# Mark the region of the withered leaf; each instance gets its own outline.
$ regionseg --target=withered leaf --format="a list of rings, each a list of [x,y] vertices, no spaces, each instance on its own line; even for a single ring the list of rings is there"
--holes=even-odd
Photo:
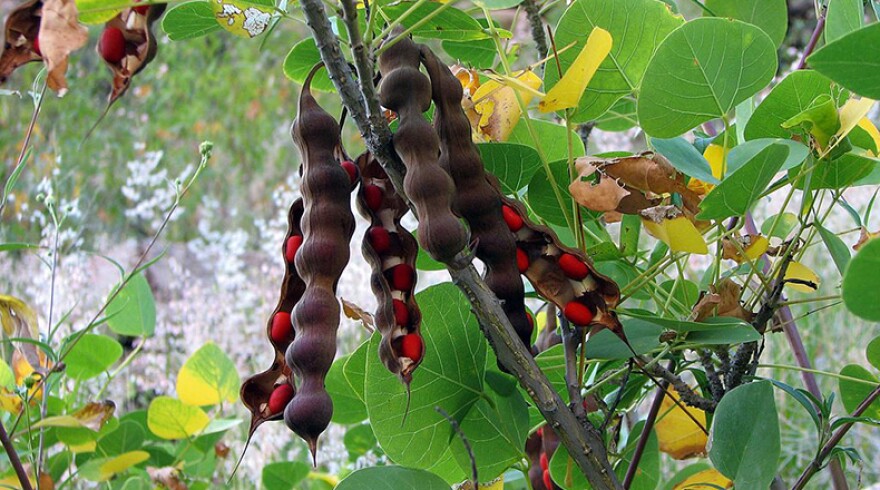
[[[344,314],[350,319],[363,322],[365,326],[371,329],[374,328],[374,322],[373,315],[363,309],[355,303],[345,299],[341,298]]]
[[[39,45],[46,62],[48,72],[47,85],[61,96],[65,94],[67,90],[66,74],[69,55],[86,44],[88,40],[88,29],[79,23],[75,0],[45,0],[42,11],[42,19],[39,30]]]
[[[660,451],[665,452],[675,459],[681,460],[699,456],[705,454],[708,437],[704,430],[706,426],[706,413],[698,408],[690,407],[681,408],[683,404],[674,402],[680,398],[675,389],[670,387],[662,401],[655,428],[657,434]],[[699,421],[700,426],[693,420]]]
[[[723,258],[733,260],[739,263],[756,260],[768,250],[769,246],[769,242],[766,237],[759,234],[750,234],[742,237],[726,237],[722,239],[722,246]]]
[[[42,59],[35,48],[34,42],[38,37],[42,15],[43,3],[39,0],[30,0],[23,3],[13,10],[7,18],[5,26],[4,48],[0,60],[0,84],[5,82],[15,69],[29,62],[38,61]]]
[[[738,318],[748,322],[752,321],[754,314],[744,309],[740,300],[742,288],[739,284],[728,278],[723,280],[718,284],[709,286],[710,290],[708,294],[703,295],[693,309],[692,314],[693,319],[698,322],[711,317],[729,317]]]
[[[153,482],[162,486],[163,486],[169,490],[188,490],[188,487],[181,480],[178,469],[174,467],[170,467],[156,468],[147,466],[147,472]]]
[[[594,185],[590,182],[577,179],[569,185],[569,190],[576,202],[580,205],[591,210],[601,212],[615,211],[623,198],[630,193],[626,190],[612,178],[604,177],[599,180],[598,184]]]
[[[867,242],[872,239],[880,236],[880,229],[876,232],[870,232],[863,226],[860,230],[860,235],[857,243],[852,246],[853,250],[857,251]]]

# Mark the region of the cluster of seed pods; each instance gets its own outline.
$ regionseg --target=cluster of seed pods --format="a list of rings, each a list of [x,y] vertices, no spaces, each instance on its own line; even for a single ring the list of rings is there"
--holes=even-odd
[[[453,206],[454,211],[466,220],[469,226],[472,240],[476,243],[475,254],[486,266],[485,281],[501,302],[504,311],[510,322],[525,345],[530,347],[533,323],[525,309],[523,284],[517,264],[517,250],[513,235],[509,231],[503,218],[501,194],[486,179],[486,172],[479,153],[471,138],[470,122],[461,108],[463,90],[460,82],[444,63],[426,46],[421,46],[422,60],[431,81],[433,101],[435,105],[434,124],[440,140],[440,164],[453,178],[456,191]]]
[[[362,251],[372,268],[371,285],[378,304],[374,317],[375,323],[382,336],[379,351],[380,359],[391,372],[398,375],[408,387],[412,379],[412,374],[424,357],[424,343],[420,333],[421,314],[413,294],[416,280],[415,263],[418,252],[418,245],[413,235],[400,224],[400,220],[409,210],[407,204],[395,191],[389,178],[377,160],[366,152],[357,159],[361,182],[357,203],[361,214],[371,222],[363,240]]]
[[[396,113],[399,121],[399,127],[392,140],[396,152],[408,170],[404,180],[404,191],[414,206],[418,219],[418,242],[435,260],[448,264],[463,250],[467,242],[466,231],[456,215],[451,211],[455,187],[452,178],[439,164],[440,142],[437,133],[423,114],[429,109],[432,99],[431,81],[419,70],[421,53],[419,47],[408,38],[400,39],[378,57],[379,70],[383,77],[379,87],[379,96],[382,106]]]

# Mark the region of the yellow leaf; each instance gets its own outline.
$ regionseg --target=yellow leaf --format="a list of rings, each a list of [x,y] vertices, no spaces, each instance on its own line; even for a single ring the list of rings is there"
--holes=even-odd
[[[15,382],[17,386],[24,386],[26,379],[30,377],[37,381],[42,377],[42,374],[38,373],[23,352],[17,348],[13,351],[12,360],[12,369],[15,376]],[[30,388],[28,396],[31,398],[40,399],[42,395],[42,389],[41,384],[34,383],[33,387]],[[44,371],[48,369],[49,363],[48,359],[42,350],[37,350],[36,355],[39,360],[39,365]]]
[[[822,154],[823,157],[832,151],[831,150],[851,132],[867,114],[876,101],[865,97],[859,99],[851,98],[839,109],[839,121],[840,127],[831,139],[832,143],[826,148]]]
[[[253,38],[265,32],[268,27],[274,11],[272,7],[258,5],[248,2],[240,2],[236,0],[214,0],[211,4],[216,20],[223,28],[236,35],[247,38]]]
[[[795,280],[802,282],[786,282],[785,286],[800,292],[811,293],[816,291],[821,282],[820,277],[813,271],[809,268],[798,262],[790,262],[784,278],[786,281]],[[804,282],[811,283],[806,285]]]
[[[677,392],[673,388],[669,388],[661,404],[661,408],[655,426],[660,450],[679,460],[701,455],[705,453],[708,438],[703,429],[707,426],[705,412],[697,408],[687,407],[687,412],[678,404],[673,401],[679,399]],[[697,420],[700,424],[695,423],[693,419]]]
[[[107,461],[101,465],[99,469],[102,479],[98,481],[104,481],[108,480],[117,474],[125,471],[131,467],[149,459],[150,455],[148,452],[139,450],[124,453]]]
[[[184,364],[178,374],[176,387],[179,398],[184,403],[197,406],[214,405],[225,401],[232,402],[237,401],[240,384],[240,379],[235,365],[217,345],[212,342],[208,342],[196,351]]]
[[[601,64],[610,52],[613,41],[609,32],[596,26],[592,31],[587,41],[575,60],[562,77],[538,104],[538,109],[542,112],[552,112],[577,106],[585,90]]]
[[[733,487],[733,482],[725,477],[715,469],[708,469],[699,472],[689,477],[675,486],[673,490],[717,490],[720,488],[729,489]]]
[[[10,337],[23,337],[33,339],[38,339],[38,326],[36,313],[22,300],[12,296],[0,295],[0,322],[6,335]]]
[[[502,476],[493,481],[489,483],[483,483],[479,484],[479,490],[504,490],[504,478],[502,474]]]
[[[705,149],[703,156],[710,165],[712,175],[717,179],[721,180],[725,172],[726,154],[730,151],[721,145],[711,144]],[[708,183],[693,178],[689,180],[687,187],[699,195],[704,195],[711,191],[716,185]]]
[[[75,454],[84,453],[95,452],[97,447],[97,440],[91,440],[78,444],[71,444],[67,446],[70,451]]]
[[[858,126],[867,132],[871,137],[877,149],[877,152],[868,152],[875,157],[880,156],[880,132],[874,124],[866,117],[864,117],[858,121]]]
[[[111,417],[115,410],[115,403],[108,400],[103,402],[91,402],[86,405],[72,414],[49,417],[41,420],[32,426],[36,428],[43,427],[67,427],[86,428],[95,432],[99,431],[106,421]]]
[[[198,433],[206,427],[210,421],[206,413],[198,407],[184,404],[179,400],[165,396],[159,396],[150,403],[147,414],[147,424],[151,432],[164,439],[182,439]]]
[[[21,409],[22,403],[21,399],[18,395],[11,393],[4,389],[2,394],[0,392],[0,409],[12,413],[18,413]]]
[[[762,235],[756,235],[758,236],[753,236],[752,241],[744,250],[746,256],[750,261],[754,261],[763,255],[769,249],[769,242],[767,238]]]
[[[543,330],[546,325],[547,319],[547,312],[543,310],[536,314],[535,320],[537,324],[537,331],[539,332]]]
[[[673,252],[685,252],[703,255],[709,254],[708,248],[702,236],[691,221],[684,216],[679,216],[674,218],[664,218],[658,223],[653,220],[643,218],[642,221],[648,233],[667,244]]]
[[[517,95],[524,106],[528,105],[534,97],[534,92],[543,82],[533,71],[527,70],[514,74],[514,79],[490,80],[483,84],[473,93],[472,100],[474,105],[473,109],[479,118],[477,126],[478,133],[486,139],[492,141],[504,141],[508,138],[514,127],[519,121],[522,112]]]

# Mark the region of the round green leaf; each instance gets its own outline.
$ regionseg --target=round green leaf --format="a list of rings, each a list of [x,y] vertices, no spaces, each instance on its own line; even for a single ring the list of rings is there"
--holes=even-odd
[[[771,382],[761,381],[743,385],[727,393],[721,400],[716,409],[712,427],[709,456],[717,470],[733,481],[737,488],[768,488],[775,476],[781,449],[777,410]]]
[[[818,97],[832,95],[832,81],[816,71],[808,70],[799,70],[789,74],[777,84],[755,110],[745,127],[744,137],[747,141],[759,138],[790,138],[792,132],[782,127],[784,122],[808,109]]]
[[[789,151],[788,155],[779,170],[787,170],[796,167],[805,161],[809,155],[809,148],[800,142],[786,139],[770,138],[761,138],[742,143],[731,149],[728,153],[726,175],[731,175],[753,159],[758,154],[772,144],[782,145],[788,147]]]
[[[209,2],[202,0],[191,0],[177,5],[169,9],[165,14],[162,21],[162,27],[171,40],[176,41],[199,37],[223,29],[215,19],[214,13]]]
[[[343,356],[334,361],[325,379],[325,386],[333,401],[333,408],[332,421],[341,424],[352,424],[360,422],[367,418],[366,408],[363,402],[345,378],[343,372],[344,365],[348,360],[350,356]]]
[[[75,0],[79,21],[85,24],[101,24],[113,18],[122,10],[132,4],[130,0]]]
[[[857,253],[849,262],[843,279],[842,294],[845,305],[853,314],[870,321],[880,321],[880,304],[877,300],[877,291],[880,291],[880,239],[875,238],[864,244]]]
[[[431,2],[419,4],[413,13],[404,18],[401,18],[406,11],[415,6],[417,2],[402,2],[398,3],[391,3],[383,7],[384,14],[393,19],[400,19],[401,25],[407,28],[414,27],[417,23],[421,24],[411,32],[414,37],[459,41],[465,41],[485,39],[490,37],[484,30],[482,25],[470,15],[461,10],[438,3]]]
[[[186,405],[179,400],[165,396],[159,396],[150,403],[147,413],[147,424],[150,431],[154,434],[164,439],[183,439],[198,433],[208,425],[210,420],[206,413],[196,406]]]
[[[132,451],[114,457],[98,458],[91,459],[83,465],[78,467],[78,476],[88,481],[99,482],[106,481],[136,465],[149,459],[149,454],[145,451]]]
[[[509,143],[483,143],[477,145],[481,157],[487,171],[493,174],[499,179],[504,193],[508,195],[517,195],[518,191],[527,185],[535,173],[541,166],[540,157],[535,149],[525,145]]]
[[[788,26],[788,8],[785,0],[706,0],[706,5],[716,16],[736,19],[759,27],[770,37],[775,46],[780,46],[784,41]]]
[[[292,490],[307,477],[311,469],[309,465],[302,462],[285,461],[267,464],[263,467],[262,474],[262,482],[266,490]]]
[[[869,363],[877,369],[880,369],[880,336],[873,339],[868,345],[866,349],[866,356]]]
[[[572,47],[558,54],[563,74],[569,68],[586,43],[587,38],[593,28],[598,27],[609,32],[613,40],[611,52],[602,63],[582,96],[572,122],[584,122],[596,119],[607,111],[621,98],[632,93],[639,85],[651,58],[661,41],[671,32],[682,24],[683,19],[671,12],[668,6],[654,0],[578,0],[571,4],[561,18],[556,31],[555,42],[560,48],[575,43]],[[559,81],[559,71],[551,61],[544,73],[545,90],[549,90]]]
[[[177,378],[176,389],[181,401],[186,404],[199,406],[219,404],[224,401],[233,402],[237,400],[240,384],[240,380],[236,367],[229,357],[213,342],[209,342],[190,356],[180,370]]]
[[[156,310],[154,297],[150,286],[142,273],[138,273],[129,280],[124,287],[108,306],[106,312],[109,318],[107,324],[112,331],[120,335],[135,336],[152,336],[155,330],[156,322]]]
[[[613,106],[600,117],[596,121],[596,128],[604,131],[617,132],[628,130],[638,125],[636,106],[635,99],[626,97],[615,102]]]
[[[315,65],[322,62],[321,57],[314,40],[309,36],[293,46],[284,61],[282,68],[285,75],[290,79],[299,84],[303,84],[308,74]],[[325,69],[321,69],[314,77],[311,84],[312,90],[328,92],[336,90],[335,89]]]
[[[365,389],[366,363],[371,354],[370,347],[371,339],[367,339],[367,341],[363,342],[348,358],[343,367],[343,375],[354,393],[361,401],[365,401]]]
[[[701,211],[697,217],[699,219],[714,219],[718,220],[745,214],[770,183],[775,175],[781,168],[789,153],[789,148],[784,145],[771,144],[732,174],[728,176],[706,196],[700,204]]]
[[[431,490],[449,490],[449,484],[438,476],[427,471],[397,466],[380,466],[360,469],[350,474],[337,485],[335,490],[393,490],[408,489]]]
[[[880,23],[876,23],[851,33],[825,46],[817,51],[808,58],[808,64],[814,69],[848,89],[860,95],[874,99],[880,99],[880,80],[875,69],[870,69],[880,58]]]
[[[348,428],[344,436],[343,442],[349,454],[349,459],[353,461],[377,447],[377,441],[375,436],[369,423],[365,423]]]
[[[879,381],[874,375],[865,368],[859,365],[851,364],[846,366],[841,370],[840,374],[847,377],[861,379],[869,383],[861,383],[845,379],[839,379],[838,384],[841,396],[841,400],[847,413],[852,413],[871,392]],[[876,419],[880,418],[880,401],[875,401],[863,412],[863,416]]]
[[[454,285],[448,282],[428,288],[416,296],[423,314],[422,333],[425,343],[425,359],[413,375],[410,409],[404,423],[404,413],[407,403],[406,389],[396,376],[387,370],[376,354],[380,336],[375,334],[371,340],[366,370],[365,396],[368,414],[379,444],[393,462],[416,468],[427,468],[436,463],[449,446],[453,431],[448,421],[434,409],[438,405],[460,421],[478,400],[483,396],[483,376],[486,363],[486,344],[475,318],[470,313],[470,305]]]
[[[606,329],[590,336],[585,347],[586,357],[592,359],[630,359],[633,355],[633,350],[638,354],[644,354],[660,346],[659,336],[664,332],[662,327],[654,323],[636,318],[626,319],[622,322],[625,334],[631,346],[632,350],[614,333]]]
[[[530,124],[536,136],[533,138],[527,124],[522,120],[515,126],[508,139],[508,143],[517,143],[537,149],[537,141],[540,145],[540,151],[548,162],[567,159],[569,155],[569,140],[571,143],[571,149],[572,157],[577,158],[586,154],[583,142],[575,131],[567,131],[566,127],[549,121],[531,120]]]
[[[141,448],[145,440],[146,434],[144,428],[139,424],[130,420],[121,421],[116,429],[98,440],[97,451],[99,454],[116,455]]]
[[[542,168],[535,172],[528,186],[528,201],[534,212],[549,223],[567,227],[567,217],[572,220],[571,213],[573,202],[569,189],[570,178],[568,160],[560,160],[549,163],[549,167],[555,181],[556,187],[562,199],[562,205],[558,200],[553,184],[548,177],[546,171]]]
[[[864,5],[862,0],[829,0],[824,32],[826,44],[832,42],[846,35],[863,27],[864,17]]]
[[[122,356],[123,348],[117,341],[104,335],[94,334],[85,334],[64,359],[67,366],[66,372],[72,378],[80,381],[92,378],[104,372]]]
[[[755,94],[771,81],[777,69],[776,49],[770,38],[759,28],[739,21],[715,18],[701,18],[689,22],[673,32],[662,42],[646,70],[638,103],[638,115],[644,131],[653,137],[668,138],[680,135],[704,122],[726,115],[738,104]]]

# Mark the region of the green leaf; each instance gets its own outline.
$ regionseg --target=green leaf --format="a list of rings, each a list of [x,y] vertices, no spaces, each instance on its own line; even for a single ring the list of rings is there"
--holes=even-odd
[[[145,428],[136,422],[129,420],[119,422],[119,426],[113,431],[98,440],[96,452],[100,454],[112,455],[116,455],[135,450],[140,449],[144,443],[146,437]]]
[[[618,336],[609,330],[606,329],[590,336],[585,347],[586,357],[590,359],[627,359],[633,356],[632,351]],[[622,320],[625,335],[636,354],[644,354],[653,350],[660,345],[659,337],[664,329],[659,325],[636,318]]]
[[[521,2],[521,0],[475,0],[474,3],[479,6],[484,7],[490,10],[496,10],[512,8],[518,6]]]
[[[558,55],[563,74],[569,68],[586,43],[587,37],[596,26],[611,33],[613,45],[610,53],[600,66],[583,95],[571,122],[584,122],[596,119],[607,111],[620,99],[632,93],[638,88],[651,58],[661,41],[671,32],[683,23],[683,19],[673,14],[668,6],[653,0],[578,0],[571,4],[560,19],[555,36],[555,44],[561,48],[576,43]],[[551,61],[544,75],[545,90],[549,90],[559,81],[559,71]]]
[[[177,5],[169,9],[165,14],[162,21],[162,28],[173,42],[200,37],[215,31],[223,30],[215,19],[211,5],[208,1],[200,0],[191,0]]]
[[[548,163],[558,190],[562,198],[561,206],[554,190],[553,184],[548,178],[546,172],[543,168],[535,172],[528,186],[528,201],[534,213],[550,223],[562,226],[567,226],[566,217],[572,219],[571,213],[573,202],[569,189],[570,182],[568,160],[560,160]]]
[[[629,490],[655,490],[661,480],[659,444],[656,432],[652,430],[648,437],[641,456],[636,473]],[[615,472],[622,481],[631,463],[632,458],[644,429],[644,422],[640,421],[629,435],[626,446],[621,459],[615,467]]]
[[[718,404],[713,421],[709,456],[718,471],[734,481],[736,488],[767,488],[775,477],[781,449],[777,410],[772,385],[766,381],[759,381],[740,386],[726,394]]]
[[[678,137],[670,139],[651,139],[651,144],[657,152],[661,154],[668,159],[671,164],[678,170],[689,176],[711,184],[718,184],[719,180],[713,176],[709,163],[703,156],[693,145],[683,138]]]
[[[374,354],[378,351],[370,351],[371,339],[367,339],[349,356],[343,367],[343,375],[355,395],[363,402],[365,401],[365,386],[366,364],[370,354]]]
[[[310,36],[306,38],[294,45],[285,58],[282,68],[284,73],[288,78],[301,85],[305,82],[308,74],[315,65],[322,62],[320,55],[314,40]],[[326,69],[321,69],[314,77],[312,81],[311,86],[314,90],[319,91],[331,92],[335,90],[333,85],[328,76]]]
[[[880,291],[880,239],[875,238],[864,244],[849,263],[844,274],[842,289],[842,296],[847,309],[855,315],[870,321],[880,321],[880,304],[877,300],[877,291]]]
[[[863,27],[864,17],[864,5],[862,0],[829,0],[824,33],[826,43],[830,43],[846,35]]]
[[[140,463],[148,460],[150,455],[145,451],[138,450],[125,453],[114,457],[98,458],[91,459],[83,465],[78,467],[78,476],[85,480],[95,482],[104,482]]]
[[[12,390],[15,386],[15,377],[13,372],[10,367],[4,359],[0,359],[0,388],[4,388],[8,390]]]
[[[99,375],[104,372],[118,360],[123,355],[123,348],[117,341],[105,335],[93,334],[84,334],[79,341],[64,359],[67,366],[66,372],[72,378],[78,381],[86,380]]]
[[[875,23],[845,36],[825,46],[814,53],[808,59],[808,64],[814,69],[848,89],[860,95],[874,99],[880,99],[880,79],[875,72],[880,58],[880,23]]]
[[[447,420],[433,409],[439,405],[453,417],[461,420],[479,399],[485,397],[483,383],[487,346],[475,319],[470,313],[470,305],[455,286],[448,282],[428,288],[415,296],[423,313],[422,333],[425,343],[425,359],[413,375],[410,409],[404,424],[403,416],[407,403],[406,389],[396,376],[389,372],[374,353],[378,349],[379,335],[372,336],[366,370],[365,395],[370,422],[379,443],[390,459],[396,463],[417,468],[426,468],[435,463],[447,449],[453,431]]]
[[[517,195],[518,191],[526,186],[541,165],[540,157],[535,149],[525,145],[510,143],[483,143],[477,145],[486,170],[496,176],[500,182],[504,193],[508,195]]]
[[[36,250],[40,248],[38,245],[29,244],[27,243],[4,243],[0,245],[0,252],[4,252],[24,250]]]
[[[207,414],[198,407],[190,405],[186,405],[179,400],[166,396],[160,396],[152,399],[147,412],[147,424],[150,431],[157,436],[164,439],[183,439],[198,433],[208,425],[210,420]]]
[[[814,225],[818,231],[835,264],[842,276],[851,257],[851,255],[848,248],[838,235],[826,229],[819,222],[814,222]]]
[[[113,18],[123,9],[131,5],[132,0],[75,0],[79,21],[85,24],[101,24]]]
[[[266,490],[294,490],[307,476],[311,469],[309,465],[303,462],[289,461],[283,461],[264,465],[262,471],[262,483]]]
[[[478,69],[488,69],[494,66],[497,53],[493,39],[482,39],[484,40],[466,41],[452,41],[448,40],[442,41],[441,45],[443,49],[450,57],[467,66]],[[488,28],[489,24],[485,18],[476,19],[484,28]],[[496,21],[496,27],[499,27]]]
[[[600,117],[596,121],[596,128],[604,131],[615,132],[625,131],[638,125],[636,106],[635,100],[629,97],[625,97],[615,102],[613,106]]]
[[[704,198],[700,205],[701,210],[697,219],[714,219],[719,220],[734,216],[744,215],[767,187],[781,167],[789,153],[789,147],[772,143],[735,172],[727,177]]]
[[[414,12],[399,22],[406,28],[410,28],[430,15],[430,19],[411,32],[414,37],[459,41],[486,39],[490,37],[479,23],[471,16],[461,10],[438,3],[423,3],[416,8]],[[383,11],[389,18],[398,19],[410,8],[414,6],[417,2],[400,2],[402,3],[383,6]],[[440,13],[435,12],[442,9]]]
[[[677,280],[669,280],[664,282],[659,285],[660,289],[672,294],[672,299],[689,311],[697,302],[699,298],[699,287],[692,281],[684,279]]]
[[[770,38],[757,27],[739,21],[713,18],[700,18],[689,22],[669,35],[661,44],[645,72],[638,107],[639,120],[646,133],[654,137],[669,138],[677,136],[707,121],[724,116],[733,110],[735,106],[761,90],[772,80],[777,68],[776,48]]]
[[[375,436],[369,423],[365,423],[351,427],[347,430],[344,436],[343,442],[349,454],[349,460],[353,461],[377,447],[377,441]]]
[[[714,317],[705,319],[701,322],[697,322],[659,317],[654,313],[643,310],[618,309],[618,312],[622,315],[648,322],[681,333],[687,333],[687,341],[700,344],[725,344],[746,342],[760,340],[761,337],[750,324],[740,319],[725,317]]]
[[[880,381],[870,372],[865,368],[859,365],[853,364],[849,364],[843,368],[839,373],[843,376],[864,380],[869,383],[862,383],[855,381],[844,379],[839,379],[838,384],[841,396],[841,401],[847,413],[852,413],[873,390]],[[875,400],[863,413],[863,416],[871,418],[880,418],[880,401]]]
[[[219,404],[225,402],[233,402],[237,400],[240,386],[240,379],[234,363],[214,342],[208,342],[191,355],[180,369],[177,379],[176,389],[181,401],[189,405],[201,406]]]
[[[811,106],[814,100],[821,96],[834,94],[831,80],[819,73],[811,70],[799,70],[791,73],[778,83],[755,110],[745,128],[745,140],[751,140],[761,138],[790,138],[792,133],[782,127],[783,123]]]
[[[569,139],[572,144],[572,157],[577,158],[586,154],[582,140],[574,131],[567,131],[566,127],[552,122],[539,120],[530,121],[537,137],[533,139],[526,125],[521,118],[519,123],[515,126],[508,139],[508,143],[516,143],[537,149],[536,141],[540,143],[540,151],[548,162],[567,159],[569,155]]]
[[[787,146],[789,150],[788,156],[783,163],[780,170],[787,170],[796,167],[805,161],[809,155],[809,148],[803,144],[796,141],[786,139],[770,138],[761,138],[742,143],[731,149],[728,155],[727,164],[726,175],[730,175],[735,172],[751,160],[762,151],[772,144]]]
[[[840,122],[836,103],[832,95],[824,94],[815,98],[807,108],[782,123],[783,129],[801,128],[800,133],[808,133],[814,138],[821,148],[827,147],[831,138],[835,135],[840,128]]]
[[[788,236],[798,225],[799,221],[797,216],[792,213],[786,212],[778,215],[774,215],[765,220],[762,224],[761,229],[761,233],[769,237],[776,237],[785,240]]]
[[[556,485],[564,490],[580,490],[592,488],[581,471],[579,471],[571,458],[564,445],[559,444],[550,461],[548,467],[551,478]]]
[[[350,474],[336,486],[334,490],[393,490],[408,489],[431,490],[449,490],[449,484],[438,476],[427,471],[397,466],[379,466],[360,469]]]
[[[788,8],[785,0],[706,0],[706,5],[716,16],[736,19],[759,27],[770,37],[776,47],[780,46],[784,41],[788,26]]]
[[[125,286],[107,307],[106,313],[109,318],[107,324],[113,332],[120,335],[135,336],[151,336],[155,333],[156,319],[156,310],[154,297],[149,284],[141,272],[129,279]]]
[[[348,360],[350,356],[343,356],[334,361],[325,379],[325,386],[333,401],[333,412],[331,421],[340,424],[352,424],[361,422],[367,418],[366,408],[363,401],[359,397],[345,378],[343,371],[344,365]]]
[[[814,165],[809,182],[810,189],[842,189],[854,185],[861,179],[869,175],[877,167],[880,160],[863,156],[847,153],[831,161],[821,160],[817,162],[811,158],[804,165]],[[795,183],[796,188],[803,189],[807,182],[803,179]],[[799,169],[793,169],[789,171],[792,177],[797,173]]]
[[[871,340],[866,349],[866,357],[869,363],[877,369],[880,370],[880,335]]]

